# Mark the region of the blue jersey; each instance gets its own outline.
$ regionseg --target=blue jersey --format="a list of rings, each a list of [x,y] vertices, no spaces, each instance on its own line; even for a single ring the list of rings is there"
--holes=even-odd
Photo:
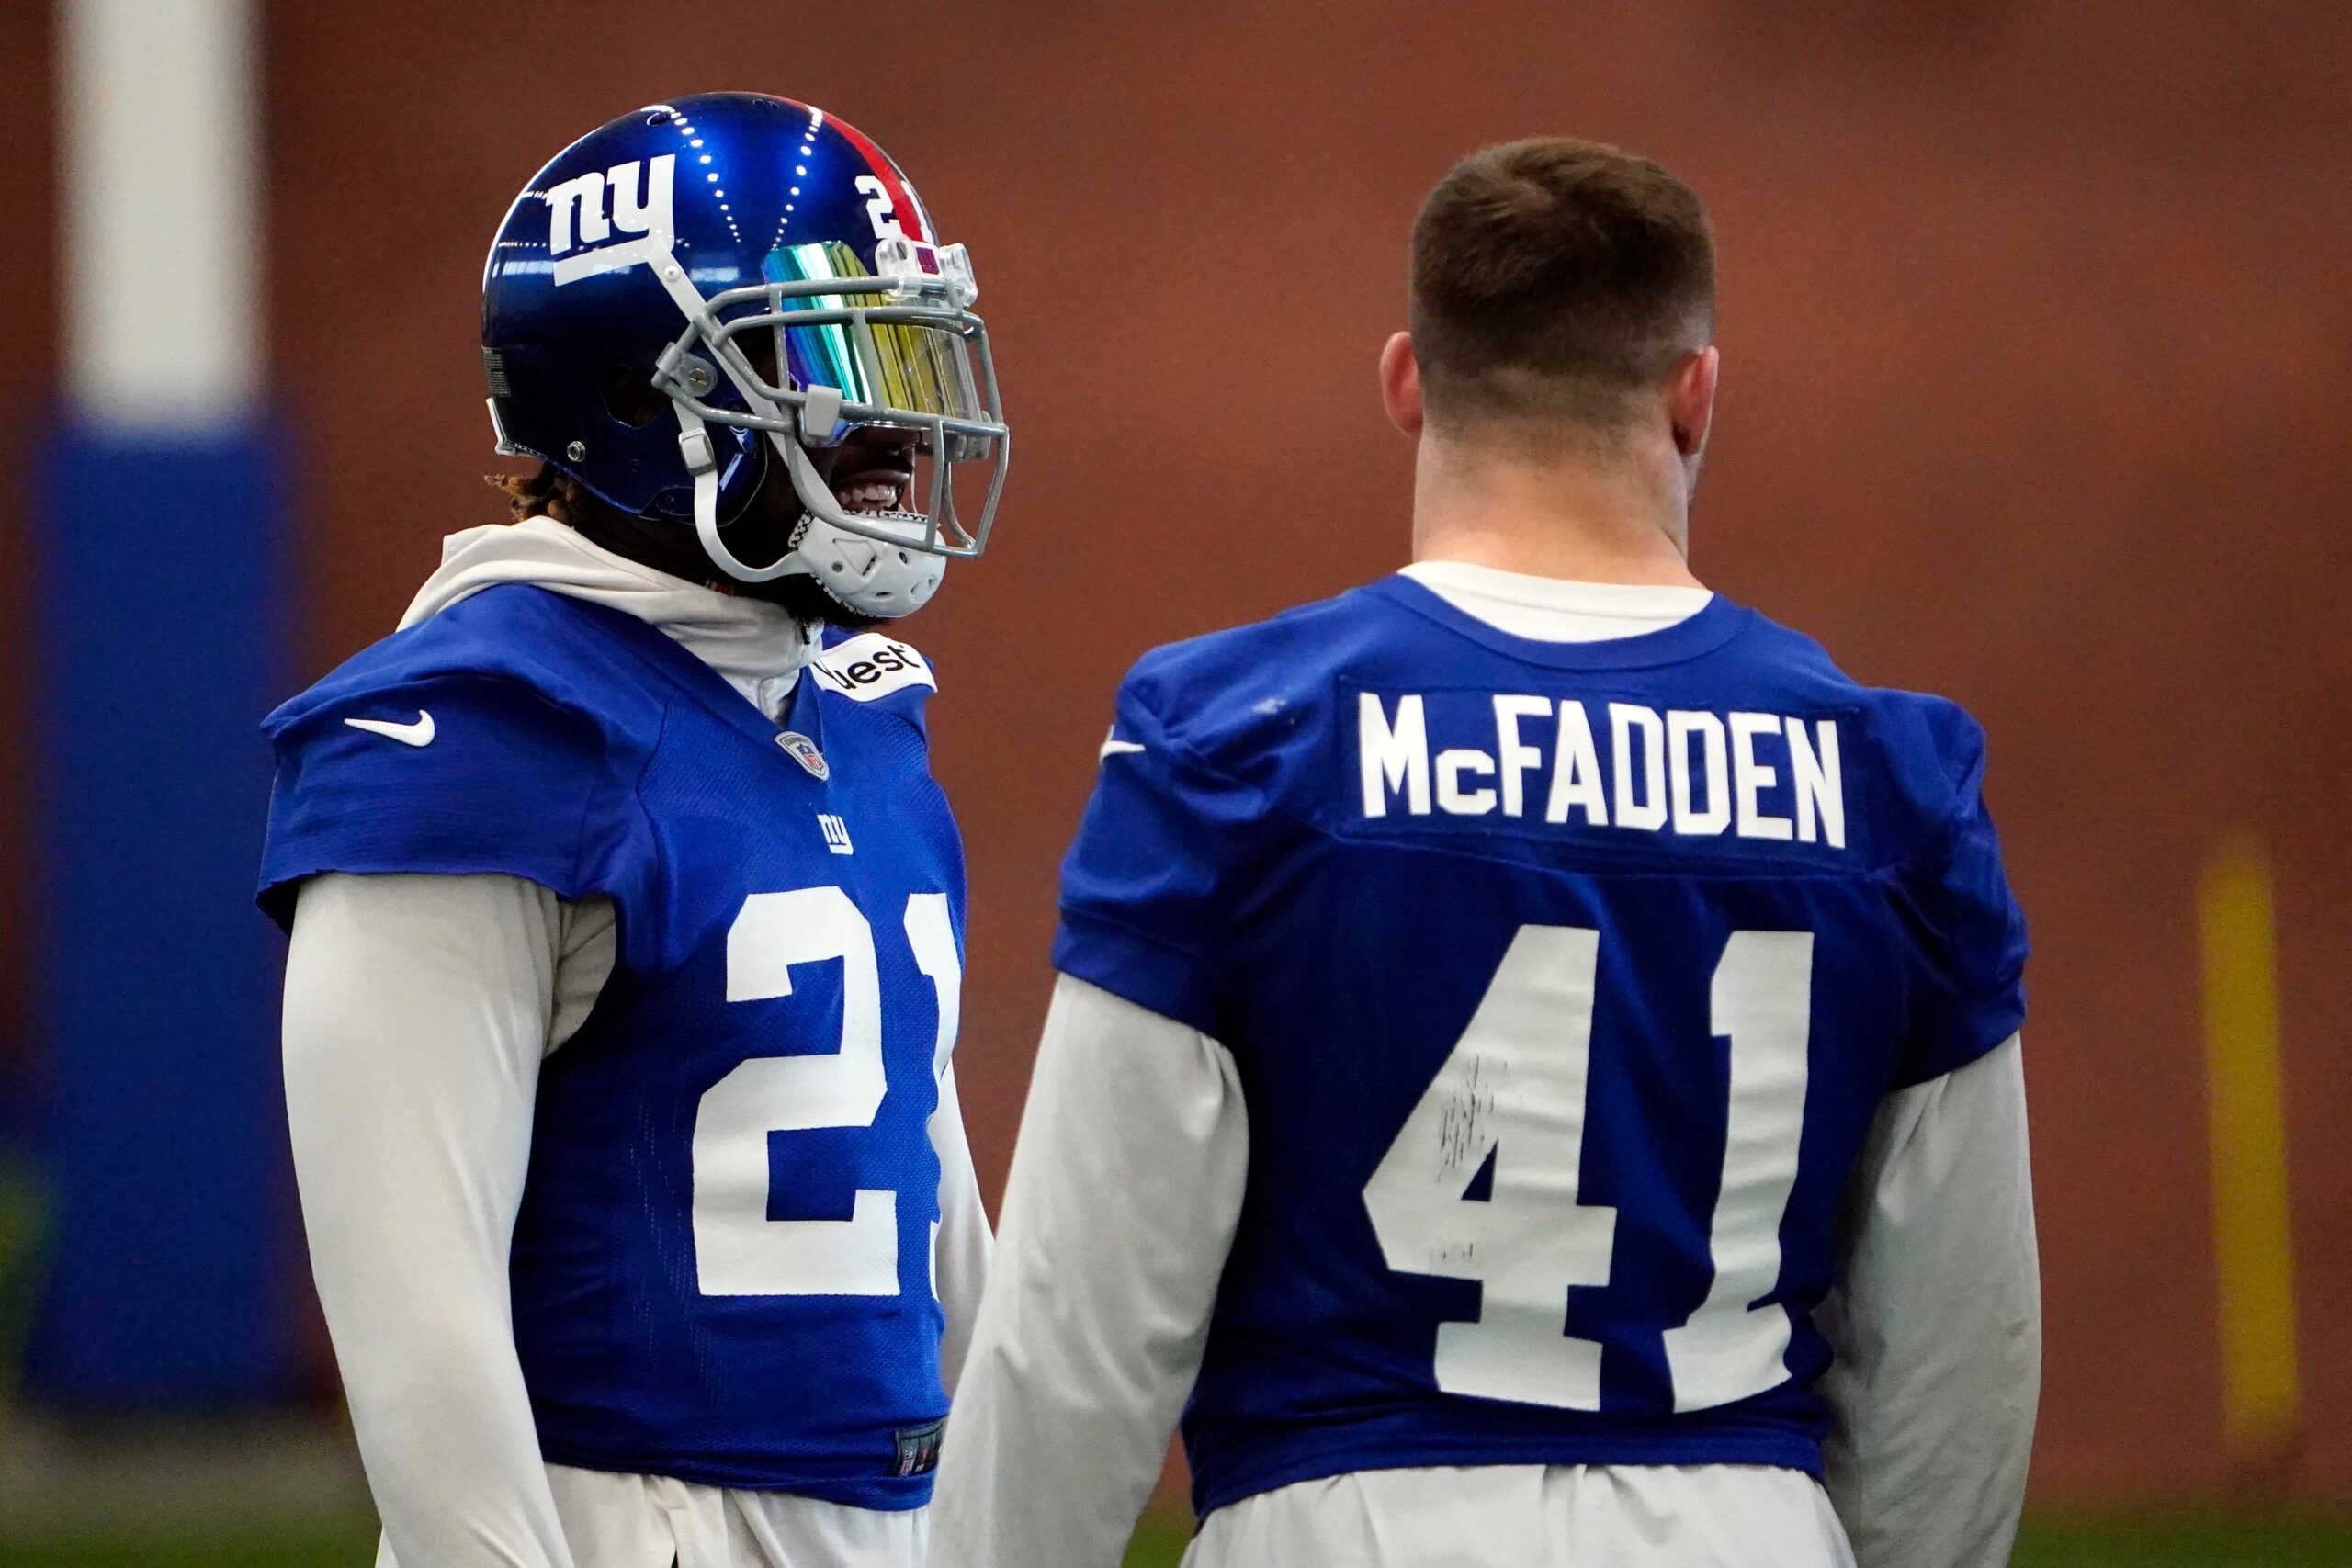
[[[1605,643],[1536,643],[1495,629],[1401,577],[1261,624],[1155,651],[1124,686],[1097,792],[1065,867],[1057,967],[1223,1041],[1236,1060],[1250,1122],[1247,1192],[1184,1428],[1199,1509],[1330,1473],[1389,1467],[1518,1463],[1767,1464],[1818,1472],[1826,1411],[1812,1389],[1830,1357],[1809,1315],[1833,1282],[1833,1222],[1874,1113],[1888,1092],[1968,1064],[2020,1027],[2025,937],[1979,794],[1982,732],[1950,703],[1854,683],[1814,643],[1722,598],[1672,628]]]
[[[933,682],[920,654],[876,634],[842,641],[810,669],[779,726],[662,632],[630,616],[525,585],[487,590],[366,650],[268,719],[279,762],[262,881],[264,907],[286,922],[301,879],[326,873],[512,874],[571,899],[608,897],[618,912],[616,964],[584,1025],[545,1062],[510,1269],[514,1334],[546,1459],[571,1465],[795,1493],[877,1509],[921,1506],[945,1404],[937,1365],[943,1318],[929,1272],[941,1172],[926,1127],[956,1032],[965,898],[960,840],[928,764],[922,705]]]

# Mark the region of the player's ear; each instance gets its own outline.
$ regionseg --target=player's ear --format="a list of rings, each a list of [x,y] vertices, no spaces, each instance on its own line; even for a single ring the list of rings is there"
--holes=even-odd
[[[1378,377],[1383,404],[1391,422],[1407,435],[1418,438],[1423,430],[1424,415],[1419,368],[1408,332],[1396,332],[1385,342],[1379,359]]]
[[[1667,411],[1678,452],[1686,459],[1694,462],[1702,456],[1711,427],[1719,378],[1720,357],[1718,349],[1710,344],[1684,358],[1669,375],[1667,389]]]

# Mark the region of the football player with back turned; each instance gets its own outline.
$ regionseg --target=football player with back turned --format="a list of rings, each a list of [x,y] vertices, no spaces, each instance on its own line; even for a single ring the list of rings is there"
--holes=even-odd
[[[1096,793],[1065,866],[1056,988],[942,1475],[934,1538],[943,1568],[1112,1568],[1180,1410],[1201,1522],[1193,1567],[1987,1568],[2006,1562],[2022,1492],[2039,1375],[2039,1303],[2019,1054],[2025,936],[1982,799],[1983,733],[1949,702],[1858,685],[1813,642],[1702,587],[1687,566],[1687,520],[1718,384],[1712,237],[1697,197],[1657,164],[1594,143],[1534,140],[1469,157],[1429,197],[1413,231],[1410,319],[1379,362],[1386,412],[1418,443],[1412,566],[1340,598],[1147,655],[1123,687]]]
[[[648,106],[560,152],[510,207],[484,273],[483,357],[500,450],[542,460],[509,487],[518,521],[456,534],[397,632],[270,716],[278,762],[261,897],[289,931],[284,1057],[294,1156],[317,1281],[385,1537],[379,1568],[913,1568],[927,1544],[924,1504],[989,1247],[951,1071],[965,929],[961,844],[926,758],[927,662],[873,627],[927,601],[949,558],[978,554],[994,508],[1007,443],[967,257],[938,238],[900,170],[858,130],[803,104],[725,93]],[[957,517],[956,476],[987,499]]]

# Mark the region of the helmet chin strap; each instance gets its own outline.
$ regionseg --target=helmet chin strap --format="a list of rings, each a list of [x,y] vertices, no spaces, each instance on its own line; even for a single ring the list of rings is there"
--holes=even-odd
[[[681,431],[679,441],[682,455],[694,480],[693,512],[697,537],[708,558],[729,575],[741,581],[756,583],[809,570],[796,550],[788,550],[769,567],[753,568],[735,558],[720,536],[718,512],[719,468],[706,422],[683,401],[672,400]]]
[[[913,548],[894,547],[837,526],[817,514],[811,497],[822,485],[794,434],[769,433],[805,509],[788,551],[767,568],[752,568],[737,558],[720,537],[718,512],[719,476],[718,459],[705,420],[684,402],[673,399],[682,456],[694,479],[694,517],[697,537],[709,559],[736,580],[757,584],[797,573],[809,576],[841,604],[856,614],[884,620],[907,615],[928,601],[944,572],[944,558]]]

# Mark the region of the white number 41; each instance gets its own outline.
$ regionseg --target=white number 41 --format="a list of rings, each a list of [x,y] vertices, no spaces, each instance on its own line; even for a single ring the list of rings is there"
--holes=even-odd
[[[1445,1393],[1583,1410],[1600,1409],[1601,1345],[1565,1332],[1568,1288],[1606,1285],[1611,1274],[1617,1211],[1578,1199],[1600,933],[1590,929],[1532,925],[1520,929],[1469,1024],[1386,1153],[1363,1195],[1388,1267],[1399,1272],[1475,1280],[1484,1286],[1479,1317],[1439,1325],[1433,1377]],[[1687,1322],[1664,1333],[1677,1411],[1708,1408],[1761,1393],[1782,1382],[1791,1324],[1783,1306],[1753,1304],[1774,1288],[1781,1264],[1779,1228],[1795,1179],[1806,1089],[1813,942],[1812,933],[1743,931],[1732,934],[1712,979],[1712,1032],[1730,1039],[1730,1092],[1722,1179],[1710,1225],[1711,1290]],[[1463,1195],[1491,1155],[1491,1200]]]

